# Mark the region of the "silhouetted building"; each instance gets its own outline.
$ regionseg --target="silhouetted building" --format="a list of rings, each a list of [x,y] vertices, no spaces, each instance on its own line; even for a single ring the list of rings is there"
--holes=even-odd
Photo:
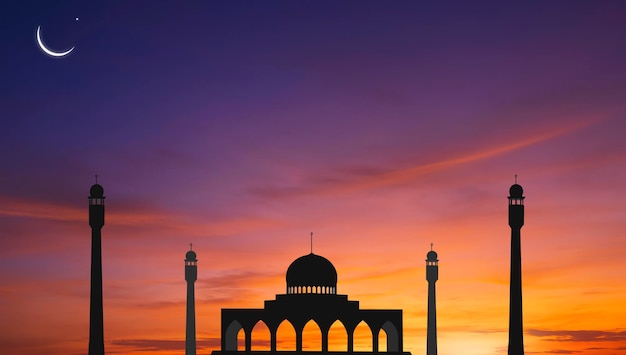
[[[359,302],[347,300],[347,295],[337,295],[337,273],[331,262],[324,257],[311,253],[295,260],[289,267],[286,274],[286,294],[277,294],[275,300],[266,300],[263,309],[221,309],[221,351],[213,351],[214,355],[225,354],[237,351],[237,335],[241,329],[245,333],[245,352],[252,352],[252,330],[258,322],[264,322],[270,333],[270,351],[259,351],[265,354],[285,354],[289,352],[277,351],[277,330],[285,321],[295,329],[295,349],[291,353],[303,353],[303,329],[308,322],[312,321],[319,326],[321,333],[321,353],[329,353],[329,330],[336,321],[346,329],[347,341],[344,351],[332,351],[333,354],[343,354],[352,353],[354,349],[354,331],[362,320],[371,330],[372,338],[371,354],[379,352],[378,338],[381,330],[385,331],[387,352],[394,353],[411,354],[403,351],[402,318],[402,310],[359,310]]]
[[[523,190],[521,186],[516,183],[510,187],[508,199],[509,203],[509,225],[511,229],[511,252],[510,275],[510,302],[509,325],[509,336],[508,355],[524,355],[523,336],[522,313],[522,294],[521,271],[521,243],[520,239],[521,233],[521,229],[524,224],[524,203]]]
[[[91,271],[90,308],[90,322],[89,355],[104,355],[103,316],[102,276],[101,230],[104,224],[104,204],[103,187],[96,183],[90,188],[89,205],[89,224],[92,230]]]
[[[428,312],[427,335],[427,355],[437,355],[437,328],[436,305],[436,295],[435,284],[438,279],[438,256],[436,252],[432,250],[432,242],[431,245],[431,250],[427,253],[426,266],[426,278],[428,282]]]
[[[195,299],[194,284],[197,279],[197,262],[196,253],[192,250],[190,244],[190,250],[186,253],[185,266],[185,279],[187,283],[187,293],[186,316],[186,348],[185,355],[196,355],[196,340],[195,317]]]

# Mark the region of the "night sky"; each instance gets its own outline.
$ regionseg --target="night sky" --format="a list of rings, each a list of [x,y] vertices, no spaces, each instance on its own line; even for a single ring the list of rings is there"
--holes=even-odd
[[[314,231],[313,252],[329,259],[338,271],[338,292],[360,302],[361,309],[400,308],[404,310],[404,351],[425,354],[427,293],[424,259],[432,241],[440,259],[437,287],[439,355],[507,354],[510,232],[507,222],[507,194],[516,174],[525,191],[526,223],[522,231],[522,247],[525,348],[527,354],[613,355],[626,350],[626,204],[626,1],[566,1],[491,2],[317,1],[49,1],[2,4],[0,64],[0,346],[6,354],[87,354],[89,330],[90,235],[87,197],[96,175],[106,194],[106,223],[102,233],[105,350],[111,354],[184,354],[185,301],[184,258],[191,242],[199,257],[196,299],[198,355],[219,349],[220,308],[262,308],[263,302],[285,292],[285,273],[291,261],[310,252],[309,233]],[[39,25],[45,45],[59,52],[75,47],[67,57],[53,58],[40,51],[35,35]],[[306,333],[314,343],[316,332]]]

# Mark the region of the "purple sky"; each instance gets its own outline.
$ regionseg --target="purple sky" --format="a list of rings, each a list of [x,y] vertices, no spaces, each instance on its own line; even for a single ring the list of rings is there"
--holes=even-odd
[[[553,332],[594,330],[617,334],[625,328],[626,309],[613,309],[613,318],[591,306],[598,319],[580,315],[589,321],[559,322],[570,309],[586,309],[585,293],[597,295],[591,303],[613,305],[626,296],[625,287],[606,281],[626,275],[623,205],[626,155],[626,2],[535,1],[504,5],[499,2],[450,2],[439,4],[393,1],[265,1],[175,2],[137,1],[109,3],[57,2],[18,2],[5,6],[1,35],[3,46],[0,86],[0,314],[10,314],[0,324],[0,345],[22,354],[66,348],[58,340],[64,337],[79,354],[87,332],[89,237],[86,196],[97,172],[107,198],[107,224],[104,231],[105,308],[109,307],[108,341],[113,345],[136,339],[172,340],[183,337],[180,324],[167,330],[124,328],[123,309],[139,299],[159,305],[183,300],[182,259],[190,241],[199,253],[199,310],[215,314],[228,305],[255,307],[283,290],[282,277],[290,261],[307,252],[309,231],[315,231],[320,252],[336,264],[345,292],[372,308],[404,307],[406,348],[419,354],[423,346],[424,314],[413,306],[424,295],[423,258],[432,240],[449,266],[448,293],[490,289],[480,282],[505,283],[508,253],[505,198],[515,173],[527,192],[527,225],[523,233],[525,283],[540,290],[529,303],[530,351],[548,353],[559,346],[592,355],[597,344],[548,346]],[[396,302],[392,292],[380,297],[364,291],[358,280],[378,277],[364,259],[390,266],[386,287],[402,277],[416,277],[416,283],[394,289],[407,297]],[[38,338],[36,350],[29,344],[24,316],[34,314],[44,330],[59,324],[54,308],[77,315],[60,322],[73,333]],[[504,312],[485,310],[484,323],[467,322],[469,329],[506,327],[507,291],[498,289]],[[45,56],[34,41],[38,25],[48,46],[60,50],[76,46],[69,56],[58,59]],[[549,300],[575,294],[569,306],[542,318],[538,308],[555,309]],[[440,354],[452,354],[457,348],[445,346],[447,312],[442,306]],[[463,267],[482,255],[476,271],[504,273],[481,277],[464,274]],[[219,330],[219,320],[205,318],[199,331],[208,339]],[[449,331],[448,345],[462,342],[464,329],[459,323]],[[475,306],[458,295],[449,299],[449,309]],[[212,280],[222,288],[228,303],[213,293]],[[47,304],[26,312],[23,305],[39,303],[45,297]],[[482,353],[503,353],[490,343]],[[68,289],[66,293],[50,295],[48,289]],[[576,269],[590,262],[598,268]],[[577,277],[588,278],[573,289]]]

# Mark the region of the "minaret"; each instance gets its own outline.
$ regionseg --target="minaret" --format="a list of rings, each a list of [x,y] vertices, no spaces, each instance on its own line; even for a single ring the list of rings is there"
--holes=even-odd
[[[185,266],[185,279],[187,283],[186,330],[186,348],[185,355],[196,355],[196,340],[195,317],[195,306],[194,284],[197,279],[197,262],[196,253],[192,250],[192,246],[190,243],[190,250],[186,253]]]
[[[517,184],[517,175],[516,177],[516,183],[510,187],[510,191],[508,199],[509,203],[509,225],[511,229],[511,253],[510,276],[510,302],[509,325],[509,338],[508,355],[524,355],[523,336],[522,313],[522,294],[521,271],[521,243],[520,239],[521,233],[521,229],[524,224],[524,203],[523,190],[521,186]]]
[[[427,253],[426,266],[426,278],[428,282],[428,312],[427,335],[427,355],[437,355],[437,335],[436,312],[436,299],[435,284],[438,279],[438,264],[437,253],[432,250],[433,243],[431,243],[431,250]]]
[[[104,222],[104,204],[103,187],[96,182],[90,189],[89,204],[89,224],[92,230],[91,270],[90,310],[90,320],[89,355],[104,355],[103,318],[102,274],[101,232]]]

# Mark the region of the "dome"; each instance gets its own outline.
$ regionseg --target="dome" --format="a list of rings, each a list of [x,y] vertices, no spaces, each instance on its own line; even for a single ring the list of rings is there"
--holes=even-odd
[[[509,192],[511,198],[522,198],[523,193],[523,189],[519,184],[515,184],[511,186]]]
[[[191,250],[186,253],[186,261],[194,261],[198,260],[195,258],[197,257],[195,252]]]
[[[337,281],[337,273],[335,268],[329,260],[321,256],[312,253],[301,257],[292,262],[287,271],[286,276],[287,287],[314,286],[329,287],[335,288]]]
[[[434,251],[432,250],[427,253],[427,261],[437,261],[437,257],[438,257],[437,253]]]
[[[90,197],[93,198],[102,198],[103,196],[104,191],[102,186],[98,184],[95,184],[91,186],[90,191]]]

